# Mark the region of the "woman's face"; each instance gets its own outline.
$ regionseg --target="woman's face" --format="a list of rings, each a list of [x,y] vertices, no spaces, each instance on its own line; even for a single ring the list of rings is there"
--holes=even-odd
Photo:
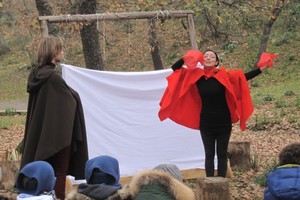
[[[55,55],[55,60],[56,64],[57,62],[61,62],[62,61],[64,57],[64,53],[62,49],[60,52]]]
[[[210,51],[206,51],[204,54],[204,67],[207,69],[211,69],[209,68],[216,67],[218,64],[218,60],[217,62],[216,54],[214,52]]]

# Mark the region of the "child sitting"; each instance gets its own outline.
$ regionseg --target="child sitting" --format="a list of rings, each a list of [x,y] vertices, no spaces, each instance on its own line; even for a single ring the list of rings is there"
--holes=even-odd
[[[264,192],[264,200],[300,200],[300,143],[293,143],[283,148],[279,155],[279,167],[278,167],[267,175],[267,187]]]

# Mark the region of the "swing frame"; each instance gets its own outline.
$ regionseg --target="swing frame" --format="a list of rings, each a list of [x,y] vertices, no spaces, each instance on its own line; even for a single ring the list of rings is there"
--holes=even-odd
[[[194,12],[190,10],[185,10],[171,11],[166,10],[162,11],[137,12],[112,13],[103,13],[89,14],[79,15],[81,14],[73,15],[49,16],[39,16],[38,18],[40,25],[41,33],[42,37],[48,36],[48,23],[61,23],[78,22],[111,21],[129,20],[146,19],[162,19],[162,20],[174,18],[187,18],[188,23],[188,27],[187,27],[189,34],[191,46],[191,49],[198,50],[198,46],[197,44],[195,27],[194,22]]]

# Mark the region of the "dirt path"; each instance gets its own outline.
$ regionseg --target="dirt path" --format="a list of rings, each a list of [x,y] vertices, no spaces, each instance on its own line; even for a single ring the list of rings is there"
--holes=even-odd
[[[15,100],[0,102],[0,111],[5,111],[7,109],[24,110],[28,109],[27,108],[27,101],[28,103],[27,99],[23,100]]]

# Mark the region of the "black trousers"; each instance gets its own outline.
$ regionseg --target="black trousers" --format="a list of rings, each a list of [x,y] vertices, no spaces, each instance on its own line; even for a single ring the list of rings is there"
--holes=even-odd
[[[214,165],[215,151],[217,154],[217,162],[218,160],[217,171],[218,172],[217,176],[224,177],[226,177],[227,169],[227,153],[231,132],[231,128],[224,129],[224,131],[212,132],[201,130],[201,135],[204,147],[205,153],[205,166],[206,176],[209,177],[214,176],[214,171],[215,167]]]

